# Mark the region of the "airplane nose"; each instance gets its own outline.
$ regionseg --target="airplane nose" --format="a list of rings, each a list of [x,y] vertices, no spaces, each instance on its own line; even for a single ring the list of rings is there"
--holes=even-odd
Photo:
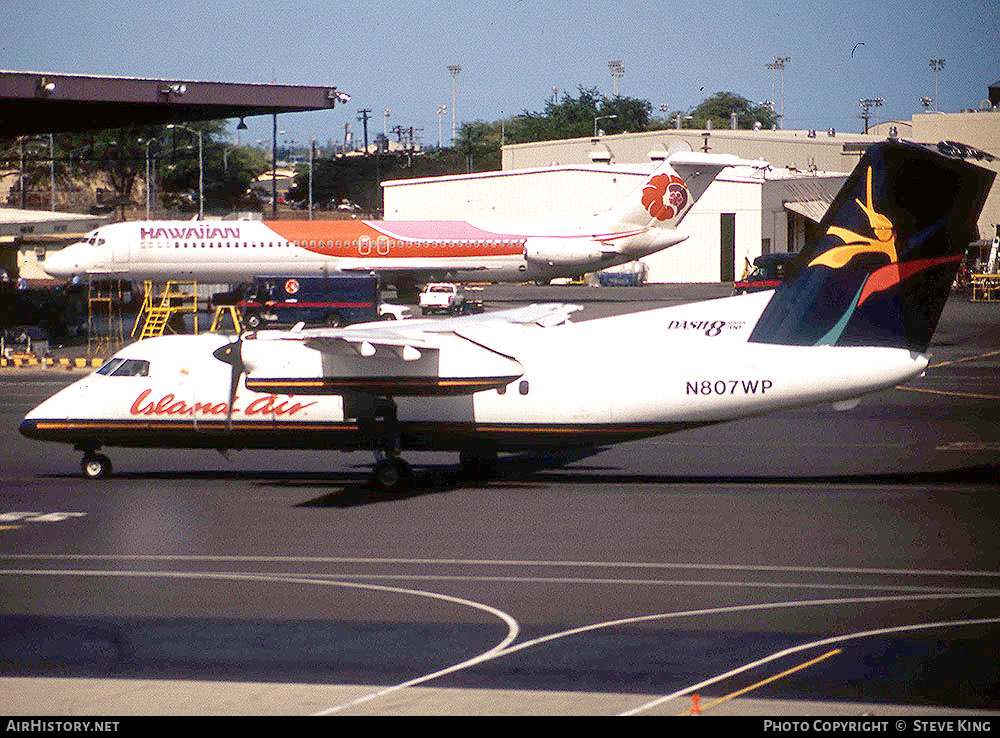
[[[73,244],[51,253],[47,254],[42,267],[47,274],[53,277],[64,278],[73,276],[84,271],[82,260],[78,258],[79,254],[78,244]]]

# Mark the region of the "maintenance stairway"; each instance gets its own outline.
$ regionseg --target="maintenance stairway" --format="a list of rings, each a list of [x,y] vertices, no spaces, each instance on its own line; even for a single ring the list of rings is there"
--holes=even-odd
[[[144,286],[144,299],[131,334],[133,338],[143,339],[161,336],[170,326],[171,320],[176,316],[189,313],[195,316],[194,330],[197,334],[197,312],[198,306],[197,283],[192,281],[168,281],[155,305],[152,281],[145,281]]]

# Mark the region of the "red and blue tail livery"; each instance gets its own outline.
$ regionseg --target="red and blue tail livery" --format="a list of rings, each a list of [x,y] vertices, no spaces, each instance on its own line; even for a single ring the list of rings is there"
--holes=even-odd
[[[750,342],[798,345],[882,346],[926,350],[959,265],[973,234],[975,219],[968,216],[981,210],[995,174],[924,145],[890,141],[871,146],[819,224],[823,235],[804,250],[754,328]]]

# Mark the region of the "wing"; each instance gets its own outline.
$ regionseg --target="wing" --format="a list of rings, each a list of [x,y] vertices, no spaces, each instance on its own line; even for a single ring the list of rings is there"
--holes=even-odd
[[[289,394],[339,394],[357,392],[383,396],[461,395],[504,386],[523,375],[523,368],[516,358],[488,345],[483,339],[493,332],[523,329],[544,329],[563,324],[581,306],[536,304],[504,311],[440,320],[411,320],[390,325],[384,322],[354,325],[343,328],[321,328],[296,331],[265,331],[243,334],[240,353],[247,373],[245,386],[252,391]]]

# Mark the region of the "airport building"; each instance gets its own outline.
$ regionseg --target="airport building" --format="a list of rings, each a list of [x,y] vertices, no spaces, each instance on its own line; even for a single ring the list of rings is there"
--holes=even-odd
[[[705,151],[770,162],[769,170],[731,168],[724,171],[687,215],[679,230],[690,238],[681,244],[643,259],[651,282],[716,282],[739,278],[746,264],[761,254],[800,250],[814,233],[830,202],[869,145],[892,135],[919,142],[957,141],[999,157],[994,161],[980,160],[975,163],[1000,172],[1000,111],[994,109],[953,114],[920,113],[907,122],[894,121],[881,124],[866,134],[827,131],[677,129],[503,146],[501,172],[383,182],[386,219],[549,220],[583,218],[610,207],[630,193],[669,152],[676,150]],[[978,223],[981,239],[991,239],[1000,220],[1000,181],[998,177]]]
[[[724,170],[685,218],[678,230],[689,238],[678,245],[643,259],[650,282],[708,282],[729,281],[741,277],[747,264],[760,254],[801,250],[847,176],[842,172],[781,168],[759,169],[739,167]],[[521,220],[582,219],[613,206],[640,185],[668,152],[662,145],[652,151],[645,149],[645,163],[607,161],[600,163],[570,164],[467,175],[383,182],[386,219],[418,219]],[[661,136],[659,143],[670,143]]]

